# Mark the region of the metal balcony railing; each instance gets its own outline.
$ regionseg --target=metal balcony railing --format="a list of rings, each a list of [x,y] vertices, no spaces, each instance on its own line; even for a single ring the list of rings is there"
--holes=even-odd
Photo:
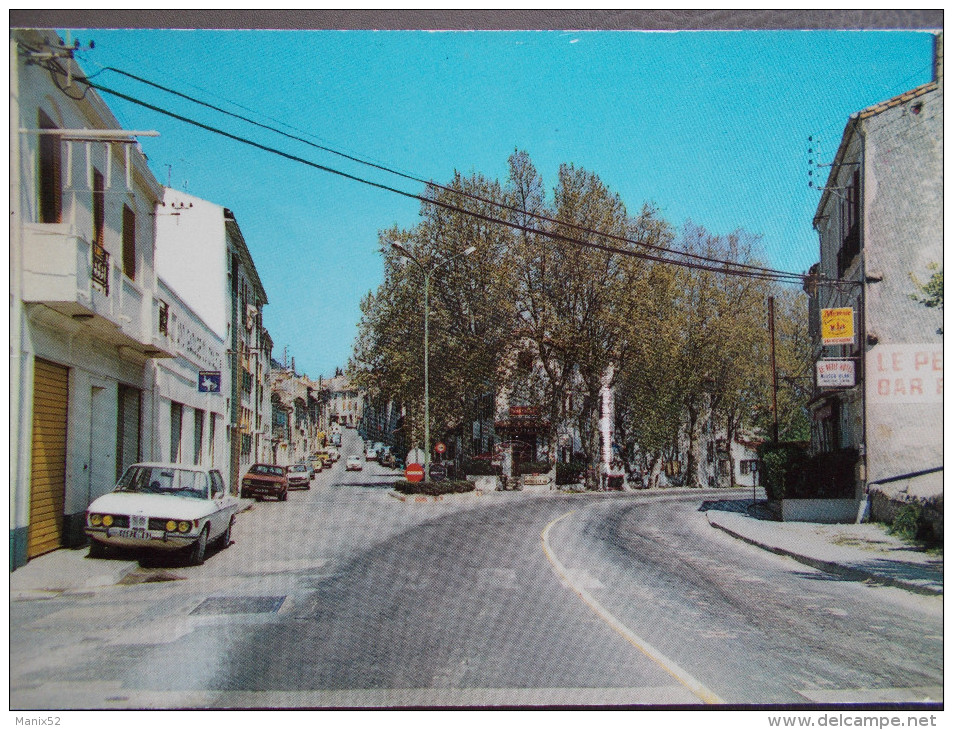
[[[109,283],[110,255],[100,244],[92,243],[92,282],[100,287],[103,293],[107,296],[109,295]]]

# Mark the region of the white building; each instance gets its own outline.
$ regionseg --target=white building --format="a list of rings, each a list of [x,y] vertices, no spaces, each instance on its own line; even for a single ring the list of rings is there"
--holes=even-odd
[[[91,500],[112,488],[124,466],[141,458],[152,458],[154,393],[150,358],[172,357],[173,347],[168,336],[159,329],[160,305],[155,268],[154,210],[163,193],[135,142],[135,134],[124,131],[99,94],[74,80],[84,74],[52,31],[13,30],[10,37],[10,393],[10,522],[11,568],[64,545],[82,544],[84,511]]]
[[[228,460],[223,472],[234,489],[251,464],[260,461],[271,462],[271,399],[267,389],[271,355],[271,341],[262,324],[262,310],[267,298],[248,248],[234,215],[229,209],[180,191],[165,189],[162,205],[156,217],[157,265],[163,279],[207,326],[209,335],[221,339],[225,346],[221,369],[221,391],[224,397],[225,435]]]
[[[224,338],[215,333],[161,278],[159,284],[160,295],[168,305],[168,315],[162,319],[178,357],[154,361],[156,404],[153,432],[155,440],[154,454],[162,461],[201,465],[218,469],[224,474],[228,473],[228,445],[226,434],[229,414],[226,405],[226,397],[221,384],[227,356]]]

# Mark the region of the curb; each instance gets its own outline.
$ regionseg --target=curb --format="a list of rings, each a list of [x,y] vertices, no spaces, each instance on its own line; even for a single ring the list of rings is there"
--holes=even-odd
[[[484,492],[479,490],[475,490],[471,492],[459,493],[452,493],[444,495],[419,495],[421,494],[410,495],[404,494],[391,490],[388,495],[402,502],[421,503],[426,503],[448,501],[456,501],[463,499],[479,497],[483,496]]]
[[[942,588],[937,588],[917,582],[878,574],[861,568],[851,567],[838,563],[810,557],[779,547],[766,544],[737,532],[715,521],[706,512],[706,517],[710,525],[744,542],[773,553],[791,558],[801,563],[822,571],[838,575],[854,581],[869,581],[888,586],[899,588],[920,594],[934,596],[943,594]]]

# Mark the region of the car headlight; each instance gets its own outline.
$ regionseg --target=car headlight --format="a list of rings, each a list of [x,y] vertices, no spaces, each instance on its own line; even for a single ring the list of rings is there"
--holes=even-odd
[[[104,515],[102,518],[102,525],[108,528],[113,524],[114,520],[112,515]]]
[[[191,523],[187,521],[182,521],[178,522],[178,532],[184,533],[188,532],[191,528]]]
[[[244,486],[251,486],[251,481],[247,479],[246,479],[242,481],[243,485]]]
[[[167,532],[173,532],[177,529],[178,525],[177,521],[169,519],[165,526]]]
[[[102,515],[96,514],[91,514],[89,520],[91,525],[97,527],[101,525],[103,520]]]

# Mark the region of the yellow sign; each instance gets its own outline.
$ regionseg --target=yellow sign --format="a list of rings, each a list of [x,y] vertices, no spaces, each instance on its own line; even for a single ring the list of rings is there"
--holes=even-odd
[[[821,309],[821,332],[823,345],[854,344],[854,325],[853,308],[845,308]]]

